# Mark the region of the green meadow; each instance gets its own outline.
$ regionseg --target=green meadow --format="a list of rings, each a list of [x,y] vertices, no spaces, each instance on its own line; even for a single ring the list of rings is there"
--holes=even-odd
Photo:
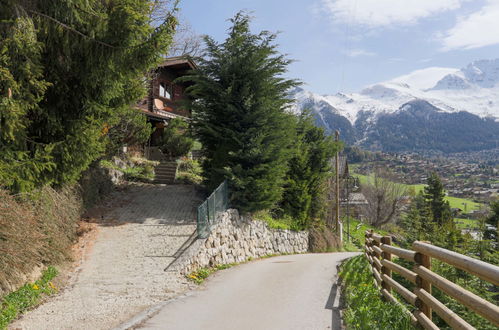
[[[450,202],[449,203],[451,208],[459,208],[463,210],[463,212],[467,213],[474,210],[478,210],[482,205],[473,201],[469,199],[454,197],[450,196],[446,196],[446,200]],[[423,190],[426,185],[424,184],[406,185],[408,184],[400,184],[416,194]],[[370,176],[363,175],[355,173],[352,173],[352,176],[359,178],[360,184],[367,184],[371,180]]]

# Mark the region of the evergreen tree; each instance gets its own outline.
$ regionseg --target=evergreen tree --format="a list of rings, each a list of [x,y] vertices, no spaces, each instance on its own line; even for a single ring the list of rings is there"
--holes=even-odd
[[[436,173],[431,173],[427,180],[427,185],[424,189],[424,196],[428,204],[431,212],[431,221],[435,223],[440,226],[447,222],[452,220],[452,215],[448,201],[445,201],[445,191],[440,179]]]
[[[194,139],[192,139],[191,134],[188,123],[184,120],[179,118],[175,118],[169,122],[168,126],[164,130],[160,148],[164,154],[172,159],[176,159],[179,157],[186,156],[192,148],[194,144]]]
[[[123,0],[112,1],[80,0],[67,2],[42,0],[29,1],[17,0],[7,0],[0,3],[0,185],[7,186],[14,190],[29,190],[35,186],[50,183],[61,184],[75,181],[90,163],[102,155],[109,141],[107,134],[108,128],[118,125],[123,113],[127,113],[146,92],[143,75],[156,65],[169,45],[176,23],[172,10],[157,5],[163,1]],[[162,20],[153,22],[151,18],[158,18],[161,11]]]
[[[207,186],[213,189],[225,179],[229,179],[231,188],[232,204],[244,212],[249,212],[272,208],[281,198],[283,184],[294,136],[294,119],[292,115],[285,112],[292,100],[288,97],[289,88],[298,85],[296,81],[283,78],[290,60],[279,54],[274,43],[275,35],[266,31],[256,34],[250,32],[250,18],[243,13],[239,13],[231,20],[232,24],[227,38],[221,45],[208,36],[204,40],[207,46],[205,59],[198,59],[198,69],[183,79],[194,83],[187,91],[195,101],[189,104],[194,116],[194,129],[202,145],[205,158],[203,168]]]
[[[428,209],[425,204],[424,196],[420,193],[421,194],[416,195],[411,203],[407,212],[400,222],[401,227],[406,231],[406,236],[407,240],[411,243],[416,240],[426,240],[428,231],[426,231],[430,228],[424,227],[432,224],[425,221],[425,214],[428,214]]]
[[[285,184],[283,197],[280,206],[283,213],[290,216],[296,223],[298,228],[305,228],[310,226],[312,220],[321,218],[324,214],[325,206],[325,189],[327,178],[331,173],[330,160],[338,148],[338,145],[333,141],[331,137],[326,135],[323,129],[315,126],[312,118],[308,113],[304,113],[298,118],[297,129],[297,135],[294,155],[290,162]]]

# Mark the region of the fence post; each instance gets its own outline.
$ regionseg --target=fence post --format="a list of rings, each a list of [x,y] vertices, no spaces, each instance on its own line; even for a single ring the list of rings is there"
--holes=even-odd
[[[423,254],[418,251],[415,256],[416,265],[420,265],[430,270],[431,270],[431,257]],[[431,283],[425,280],[418,275],[416,283],[416,287],[424,290],[431,295],[432,293],[432,287]],[[431,307],[418,298],[417,303],[419,310],[427,316],[429,320],[432,320],[432,311]],[[425,242],[428,243],[430,242]]]
[[[376,257],[380,262],[381,260],[381,255],[377,255],[379,254],[373,249],[373,258]],[[373,238],[372,243],[373,245],[377,247],[379,247],[379,242],[374,239]],[[375,263],[374,262],[374,266],[380,273],[381,271],[381,269],[377,269],[378,265]],[[371,230],[371,238],[372,236],[375,230]]]
[[[386,245],[391,245],[392,240],[391,236],[383,236],[381,240],[382,243]],[[392,271],[386,267],[382,266],[381,272],[389,277],[392,277]],[[391,253],[390,253],[383,251],[382,256],[384,260],[386,260],[391,261],[392,259]],[[389,285],[383,281],[382,286],[385,289],[390,293],[391,293],[391,289],[390,285]]]
[[[369,241],[370,237],[371,239],[372,231],[366,231],[365,236],[365,241],[366,255],[370,257],[372,257],[369,251],[370,246],[371,248],[371,243]],[[371,264],[371,263],[368,258],[369,263]]]

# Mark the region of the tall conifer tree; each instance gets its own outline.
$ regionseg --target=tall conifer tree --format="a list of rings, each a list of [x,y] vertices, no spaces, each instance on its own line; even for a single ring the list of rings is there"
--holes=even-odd
[[[430,208],[433,222],[440,226],[444,224],[450,220],[452,220],[452,216],[449,204],[445,199],[445,191],[442,183],[440,179],[436,173],[431,173],[427,180],[427,185],[424,189],[424,196]]]
[[[284,214],[291,216],[299,228],[305,228],[310,226],[311,220],[323,218],[325,208],[326,182],[328,177],[332,174],[330,160],[340,146],[334,142],[331,137],[326,135],[323,128],[315,126],[313,120],[309,113],[305,113],[298,117],[297,130],[297,136],[294,147],[295,148],[293,158],[291,159],[284,189],[284,194],[280,206]]]
[[[146,92],[144,74],[154,67],[166,52],[174,31],[176,20],[173,14],[176,5],[160,8],[166,1],[118,0],[114,1],[88,0],[63,1],[41,0],[5,0],[0,3],[0,184],[14,190],[29,190],[35,186],[49,183],[62,184],[75,181],[91,162],[101,156],[108,141],[106,134],[108,128],[117,124],[122,114],[127,113]]]
[[[297,81],[284,78],[290,60],[278,53],[275,43],[275,35],[266,31],[256,34],[250,32],[250,17],[243,13],[239,13],[231,20],[232,26],[225,41],[220,44],[209,37],[204,38],[207,47],[205,59],[199,59],[198,68],[190,77],[184,78],[195,83],[187,90],[195,100],[190,106],[193,112],[195,130],[203,145],[205,158],[203,167],[208,186],[213,189],[225,179],[229,179],[232,192],[232,204],[244,212],[250,212],[273,207],[280,199],[294,132],[294,119],[284,111],[291,102],[288,96],[289,89],[297,85]]]

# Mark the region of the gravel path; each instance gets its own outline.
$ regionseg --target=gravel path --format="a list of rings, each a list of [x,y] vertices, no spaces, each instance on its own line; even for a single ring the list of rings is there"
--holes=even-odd
[[[282,330],[304,329],[323,330],[341,330],[339,310],[339,292],[336,284],[338,263],[342,260],[354,256],[359,253],[344,252],[340,253],[291,255],[258,260],[219,272],[209,279],[203,288],[167,304],[154,316],[143,323],[139,329],[184,330],[202,329],[207,330]]]
[[[129,185],[124,191],[115,193],[110,204],[104,211],[97,238],[89,255],[70,280],[70,285],[43,305],[28,313],[9,328],[14,329],[51,329],[110,329],[122,323],[143,310],[157,303],[173,297],[187,290],[190,285],[175,272],[163,271],[176,257],[195,230],[196,207],[201,202],[192,186],[178,185]]]

